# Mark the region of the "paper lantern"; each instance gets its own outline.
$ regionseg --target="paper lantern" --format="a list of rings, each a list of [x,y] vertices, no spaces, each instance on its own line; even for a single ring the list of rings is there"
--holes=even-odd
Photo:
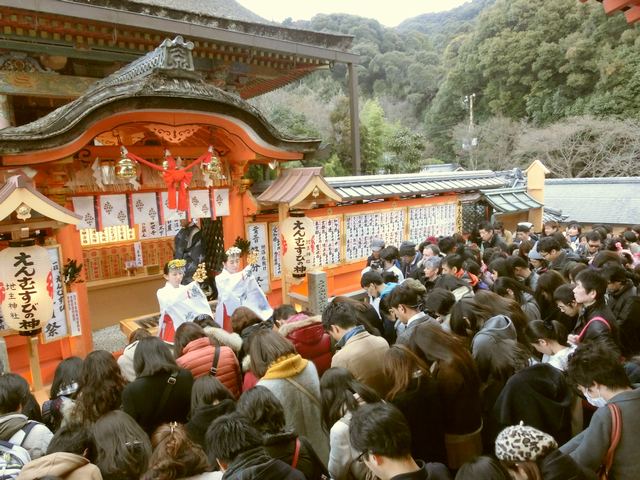
[[[2,315],[7,326],[23,335],[36,335],[53,316],[53,294],[52,265],[46,249],[35,245],[34,239],[15,242],[10,242],[8,247],[0,252],[0,299]]]
[[[315,250],[315,224],[313,220],[306,217],[302,214],[296,214],[292,213],[290,217],[284,220],[280,228],[282,251],[282,264],[285,274],[292,276],[294,278],[305,278],[308,269],[312,266],[313,254]]]

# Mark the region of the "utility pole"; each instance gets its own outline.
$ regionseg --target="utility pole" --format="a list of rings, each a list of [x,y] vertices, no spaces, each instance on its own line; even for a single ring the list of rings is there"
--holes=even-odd
[[[470,93],[472,94],[464,96],[464,103],[466,107],[469,111],[469,122],[467,139],[463,143],[462,148],[469,151],[469,166],[474,170],[478,169],[473,156],[473,150],[477,147],[478,143],[477,137],[474,136],[473,109],[473,105],[476,95],[475,93]]]

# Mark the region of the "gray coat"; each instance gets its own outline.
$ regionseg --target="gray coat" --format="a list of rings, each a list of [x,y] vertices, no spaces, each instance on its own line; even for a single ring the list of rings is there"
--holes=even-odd
[[[307,394],[296,386],[283,378],[273,379],[260,379],[257,384],[268,388],[278,399],[283,405],[285,414],[286,428],[306,438],[310,441],[319,457],[326,466],[329,458],[329,440],[326,433],[322,427],[321,420],[322,416],[321,407],[320,385],[317,371],[313,362],[309,361],[306,367],[298,374],[290,378],[305,388],[308,393],[314,396],[316,400],[311,400]]]
[[[620,442],[616,450],[610,476],[611,480],[635,480],[640,479],[640,463],[638,457],[640,438],[640,388],[631,391],[623,392],[613,397],[609,403],[614,403],[620,408],[622,419],[622,432]],[[609,408],[605,406],[597,409],[593,416],[589,427],[560,448],[563,453],[567,453],[580,465],[593,471],[597,470],[605,456],[610,444],[612,423]]]

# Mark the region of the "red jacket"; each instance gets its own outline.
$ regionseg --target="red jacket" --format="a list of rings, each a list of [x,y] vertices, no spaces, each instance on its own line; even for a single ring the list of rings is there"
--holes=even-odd
[[[215,353],[215,347],[210,342],[209,337],[203,337],[190,342],[185,347],[181,356],[175,360],[180,367],[190,370],[194,378],[200,377],[209,373],[212,367]],[[224,346],[219,346],[220,351],[218,360],[216,377],[228,388],[235,398],[239,397],[242,390],[241,383],[240,367],[236,356],[231,348]]]
[[[320,316],[312,317],[308,317],[298,314],[287,321],[279,328],[279,332],[293,343],[298,353],[304,358],[313,361],[320,377],[331,365],[332,354],[331,351],[331,338],[324,330],[322,325]]]

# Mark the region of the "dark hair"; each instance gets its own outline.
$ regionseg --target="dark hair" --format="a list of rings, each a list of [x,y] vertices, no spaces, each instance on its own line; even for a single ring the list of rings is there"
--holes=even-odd
[[[491,222],[487,221],[483,221],[478,224],[478,230],[492,231],[493,233],[494,229],[494,225]]]
[[[618,264],[622,265],[622,260],[620,256],[617,252],[604,250],[600,251],[596,254],[591,262],[591,267],[598,269],[603,267],[610,263],[613,264]]]
[[[388,296],[388,307],[396,308],[401,304],[414,310],[421,311],[422,312],[426,293],[426,287],[418,281],[414,279],[409,278],[392,290]]]
[[[143,338],[152,336],[152,334],[146,329],[141,327],[136,329],[132,331],[128,338],[128,344],[130,344]]]
[[[137,377],[153,376],[159,373],[166,373],[171,374],[177,372],[179,368],[174,358],[168,345],[158,337],[152,337],[142,338],[138,343],[135,350],[133,362],[133,366]]]
[[[408,390],[411,385],[414,381],[421,382],[423,376],[427,377],[430,374],[429,369],[425,362],[406,345],[397,343],[392,345],[385,353],[383,360],[384,374],[392,385],[385,398],[392,401],[396,396]],[[416,372],[420,373],[416,377]]]
[[[474,334],[480,330],[488,319],[497,315],[504,315],[509,317],[519,335],[521,334],[528,320],[520,306],[516,301],[507,298],[501,297],[496,293],[486,290],[479,290],[473,298],[463,298],[452,307],[450,324],[453,332],[463,337],[469,335],[467,328]]]
[[[560,249],[568,248],[569,246],[567,238],[564,234],[559,231],[553,233],[550,237],[554,239],[558,244],[560,247]]]
[[[596,340],[580,344],[573,354],[569,358],[567,373],[570,379],[578,385],[585,387],[590,387],[595,382],[612,389],[619,388],[630,388],[630,383],[623,366],[620,362],[620,358],[619,354],[615,349],[611,349],[608,342]]]
[[[607,281],[601,273],[592,269],[582,270],[576,278],[576,283],[580,282],[587,293],[594,291],[596,292],[595,302],[602,302],[608,286]]]
[[[548,226],[554,228],[559,228],[560,226],[559,222],[554,220],[549,220],[545,222],[544,221],[544,226]]]
[[[286,320],[292,316],[297,314],[296,309],[292,305],[288,304],[283,304],[273,309],[273,319],[276,321],[282,320]]]
[[[193,319],[193,323],[203,328],[210,327],[217,328],[221,328],[214,319],[211,315],[205,314],[200,314]]]
[[[585,264],[580,262],[568,262],[563,272],[563,274],[568,280],[573,282],[579,273],[589,267]]]
[[[365,288],[371,284],[380,285],[384,283],[381,274],[375,271],[371,270],[371,271],[366,272],[362,275],[360,283],[362,288]]]
[[[195,379],[191,392],[191,402],[190,409],[192,416],[199,407],[213,405],[216,401],[220,402],[224,400],[231,400],[235,402],[235,399],[233,395],[219,379],[211,375],[205,375]]]
[[[201,447],[190,440],[183,424],[161,424],[155,431],[151,437],[153,452],[150,459],[150,469],[139,479],[149,480],[181,479],[198,475],[210,470],[206,456]]]
[[[528,263],[525,259],[520,256],[511,256],[507,258],[508,265],[509,264],[510,271],[514,272],[515,268],[530,268]]]
[[[72,426],[61,427],[52,438],[47,448],[46,454],[49,455],[53,453],[62,452],[72,453],[77,455],[84,456],[90,460],[94,458],[95,454],[95,442],[92,434],[89,428],[84,425],[76,424]]]
[[[438,249],[439,247],[441,253],[446,254],[447,254],[456,248],[456,242],[454,238],[452,237],[442,237],[438,242]]]
[[[549,310],[547,308],[550,303],[557,288],[566,283],[566,279],[561,274],[554,270],[550,270],[545,272],[538,277],[538,281],[534,295],[537,302],[540,307],[541,312]]]
[[[22,404],[23,406],[24,400],[23,395],[24,385],[27,384],[27,391],[29,387],[26,380],[19,375],[14,373],[7,373],[0,375],[0,414],[15,413]]]
[[[575,297],[573,291],[576,285],[570,284],[562,284],[554,291],[553,296],[553,300],[557,302],[560,301],[566,305],[570,305],[571,303],[575,302]]]
[[[135,420],[121,410],[114,410],[107,413],[97,420],[92,428],[94,438],[99,439],[96,443],[96,456],[93,463],[99,468],[104,478],[123,480],[127,479],[138,478],[147,470],[152,451],[149,438]]]
[[[249,352],[250,356],[250,367],[252,372],[259,378],[264,376],[271,364],[281,357],[297,353],[296,352],[294,345],[284,337],[278,333],[271,330],[261,329],[252,335],[251,339]]]
[[[121,408],[121,396],[126,382],[117,363],[112,354],[104,350],[97,350],[88,354],[83,363],[79,383],[79,388],[75,408],[79,418],[83,422],[94,422],[106,413]]]
[[[354,327],[357,325],[355,308],[351,304],[344,302],[335,302],[331,301],[325,308],[322,314],[322,324],[325,331],[329,331],[331,326],[335,325],[343,329],[349,329]]]
[[[442,263],[447,265],[450,268],[456,267],[459,270],[463,268],[464,260],[464,259],[461,255],[457,254],[449,254],[444,258]]]
[[[262,445],[262,437],[260,433],[256,428],[252,426],[247,418],[236,412],[217,418],[208,428],[205,438],[205,442],[208,459],[211,464],[215,464],[216,460],[226,463],[233,461],[239,454]]]
[[[633,243],[638,241],[638,236],[635,232],[631,230],[628,230],[623,232],[623,236],[625,240],[629,243]]]
[[[399,282],[399,278],[397,274],[392,270],[382,271],[381,277],[383,281],[383,283],[397,283]]]
[[[78,383],[81,375],[83,360],[77,356],[72,356],[61,361],[56,368],[50,391],[50,399],[53,400],[59,396],[61,390]],[[69,395],[71,398],[75,398],[77,391]]]
[[[345,303],[349,304],[353,307],[356,319],[356,324],[364,326],[367,331],[368,332],[373,335],[380,336],[381,332],[384,328],[383,324],[374,307],[367,303],[345,296],[337,296],[332,300],[331,304]]]
[[[561,250],[561,246],[557,240],[551,236],[547,236],[549,237],[544,237],[539,240],[537,247],[538,252],[542,254],[543,253],[548,253],[554,250],[559,251]]]
[[[264,434],[277,434],[284,431],[286,422],[284,410],[282,404],[278,399],[268,388],[258,385],[242,393],[237,404],[237,411],[248,419],[255,428]]]
[[[543,320],[533,320],[526,325],[525,330],[525,335],[528,342],[532,344],[537,342],[541,339],[557,341],[560,345],[567,346],[567,337],[568,333],[565,327],[559,321]]]
[[[424,308],[426,312],[433,316],[446,315],[450,313],[451,309],[456,302],[456,296],[450,291],[443,288],[435,288],[425,297],[424,304]]]
[[[409,426],[402,412],[389,403],[378,402],[362,406],[353,413],[350,423],[349,434],[352,447],[357,451],[374,454],[393,459],[403,458],[411,455],[411,434]]]
[[[180,358],[183,354],[184,348],[191,342],[198,339],[208,337],[204,331],[203,328],[193,322],[184,322],[179,326],[175,332],[173,351],[175,358]]]
[[[516,301],[519,305],[523,305],[525,301],[524,293],[534,293],[521,282],[513,278],[500,276],[495,281],[491,290],[502,297],[507,297],[509,289],[513,292]]]
[[[602,276],[606,279],[608,283],[618,282],[625,283],[629,277],[626,269],[620,265],[610,264],[612,265],[606,265],[602,270]]]
[[[384,261],[391,262],[399,258],[399,252],[397,248],[393,246],[387,246],[380,251],[380,256]]]
[[[499,461],[489,456],[479,456],[464,464],[460,467],[455,477],[455,480],[511,480],[511,477],[509,473]]]
[[[240,334],[244,329],[252,325],[259,323],[263,321],[263,319],[257,315],[254,311],[247,307],[241,306],[237,307],[231,316],[231,322],[232,328],[234,333]]]
[[[458,288],[462,287],[466,287],[470,288],[467,282],[454,276],[450,274],[441,274],[437,279],[435,283],[435,287],[447,290],[452,292]]]
[[[571,222],[567,227],[567,229],[575,228],[578,232],[578,235],[580,235],[582,231],[582,227],[579,223],[575,222]]]
[[[600,233],[596,230],[592,230],[588,232],[587,232],[585,236],[586,240],[589,241],[597,241],[601,242],[602,241],[602,237]]]
[[[371,388],[355,380],[352,374],[347,369],[339,367],[332,367],[325,371],[320,381],[321,398],[322,408],[322,422],[325,429],[329,431],[334,424],[348,412],[353,412],[363,403],[372,403],[377,402],[381,399],[376,392]]]
[[[489,264],[488,268],[490,272],[496,271],[498,273],[498,277],[509,277],[513,278],[514,274],[513,269],[507,259],[502,257],[499,257],[492,260]]]

